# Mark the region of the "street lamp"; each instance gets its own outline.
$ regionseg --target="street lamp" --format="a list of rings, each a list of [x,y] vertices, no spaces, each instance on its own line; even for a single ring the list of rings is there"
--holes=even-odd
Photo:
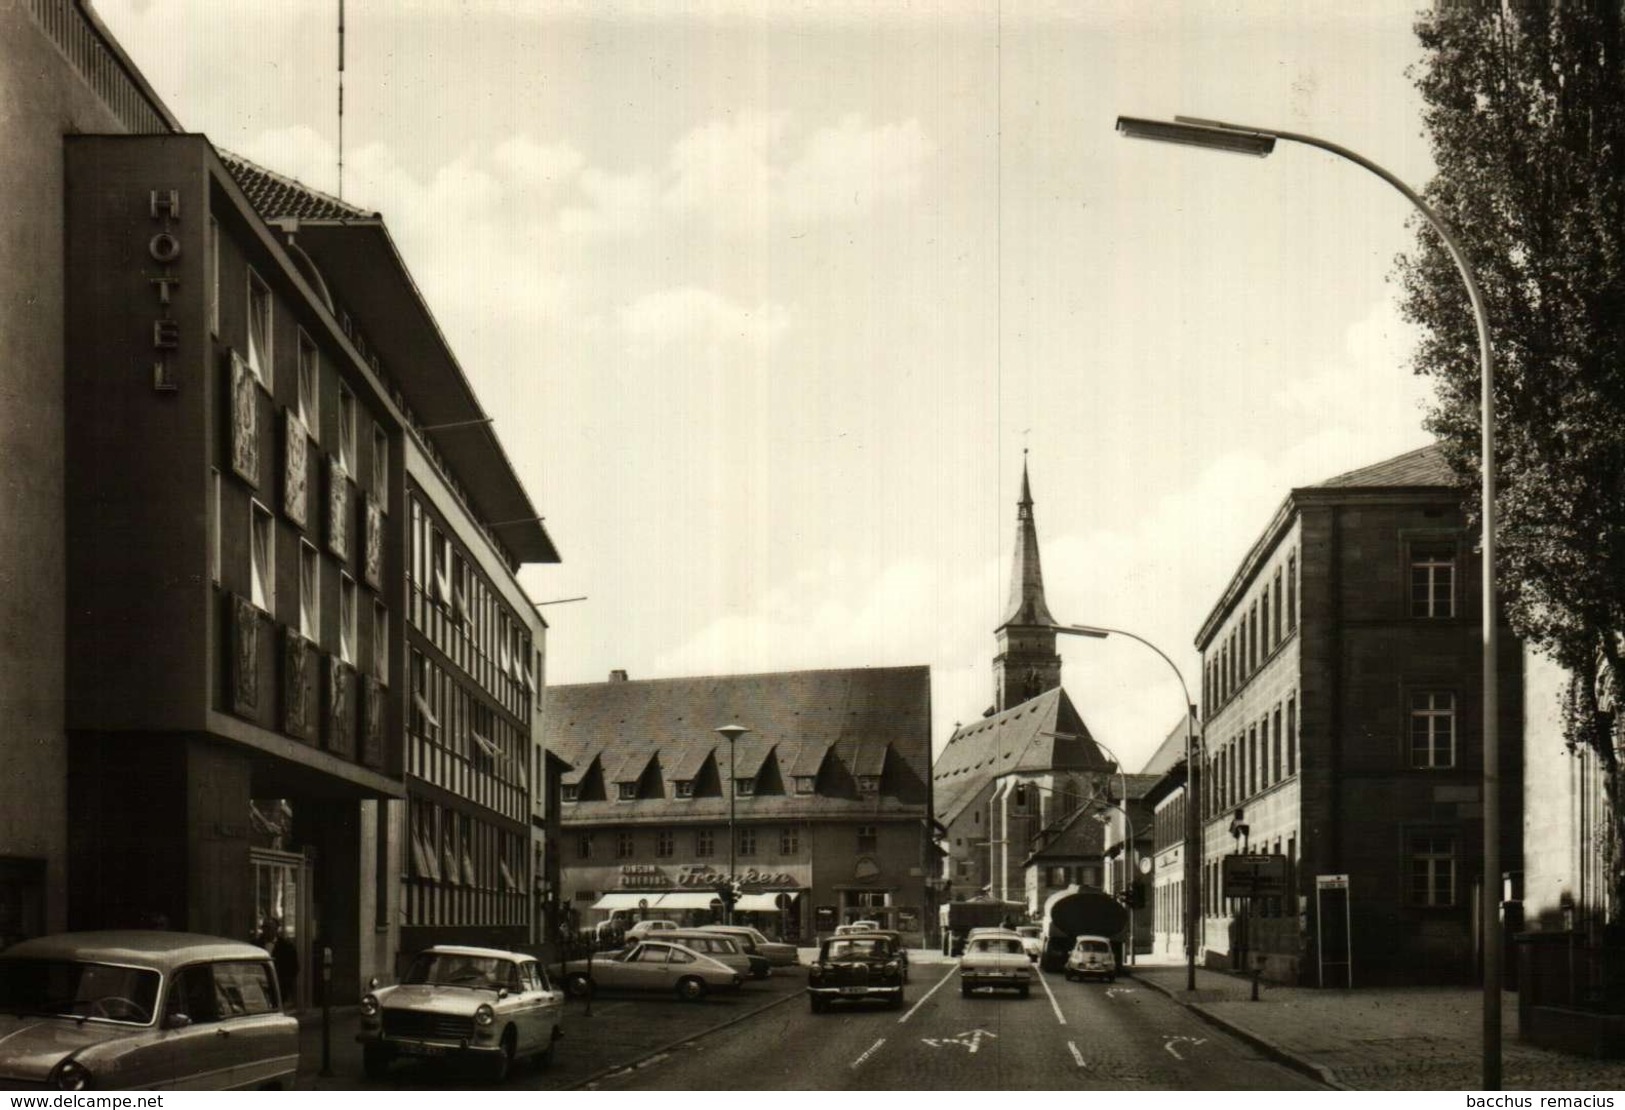
[[[1203,852],[1201,823],[1196,787],[1196,761],[1197,743],[1194,726],[1195,709],[1182,673],[1170,657],[1153,643],[1134,633],[1118,629],[1087,625],[1053,625],[1052,630],[1058,633],[1097,639],[1118,635],[1135,641],[1150,649],[1170,667],[1182,690],[1182,707],[1186,728],[1186,842],[1184,850],[1185,868],[1185,940],[1187,960],[1187,991],[1194,991],[1196,987],[1197,930],[1199,922],[1200,857]]]
[[[1405,196],[1438,234],[1466,286],[1477,329],[1481,375],[1482,595],[1483,834],[1484,859],[1481,901],[1483,944],[1483,1089],[1498,1090],[1501,1084],[1501,1020],[1500,849],[1498,701],[1498,632],[1495,605],[1495,516],[1493,361],[1487,312],[1476,278],[1460,244],[1444,221],[1410,188],[1390,172],[1358,154],[1336,144],[1304,134],[1182,117],[1170,122],[1118,116],[1116,130],[1129,137],[1265,156],[1273,151],[1276,141],[1290,141],[1319,148],[1352,162],[1380,178]]]
[[[735,800],[737,789],[737,782],[735,778],[735,741],[742,735],[752,730],[736,724],[731,724],[719,727],[713,730],[727,739],[729,744],[729,809],[728,813],[729,869],[727,881],[730,885],[735,884],[736,864]],[[733,925],[733,901],[727,900],[724,905],[725,924]]]

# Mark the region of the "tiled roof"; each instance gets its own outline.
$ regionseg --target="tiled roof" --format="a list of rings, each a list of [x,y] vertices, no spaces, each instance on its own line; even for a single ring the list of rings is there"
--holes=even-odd
[[[1048,840],[1029,854],[1023,862],[1024,866],[1039,862],[1056,862],[1063,860],[1099,858],[1103,855],[1105,831],[1100,821],[1091,818],[1101,812],[1099,805],[1085,804],[1078,808]]]
[[[1162,778],[1161,774],[1131,774],[1119,776],[1113,775],[1106,779],[1108,794],[1113,800],[1121,800],[1119,797],[1125,789],[1129,801],[1143,799],[1147,794]]]
[[[219,150],[221,159],[258,213],[267,220],[292,217],[307,219],[377,218],[377,214],[369,212],[260,166],[234,153]]]
[[[1003,712],[962,727],[955,731],[933,768],[935,814],[938,820],[948,824],[975,798],[981,786],[1000,775],[1019,770],[1028,771],[1105,768],[1109,765],[1063,689],[1058,687]]]
[[[1164,774],[1170,768],[1185,758],[1187,739],[1187,724],[1182,719],[1173,726],[1163,741],[1141,769],[1141,773],[1157,776]],[[1199,725],[1193,720],[1190,727],[1199,729]]]
[[[1336,476],[1310,488],[1455,486],[1459,483],[1444,457],[1442,448],[1437,442],[1372,465]]]
[[[713,730],[729,721],[751,728],[735,742],[736,774],[773,782],[765,767],[771,760],[791,792],[742,795],[736,801],[739,819],[823,815],[924,815],[928,796],[930,733],[930,676],[926,666],[808,671],[550,686],[546,688],[543,731],[547,748],[582,769],[598,758],[607,769],[659,760],[661,794],[621,803],[610,789],[607,799],[585,798],[564,807],[563,820],[570,825],[726,817],[728,794],[678,799],[672,784],[679,777],[694,777],[708,752],[715,756],[721,776],[727,776],[727,746]],[[858,765],[872,766],[871,747],[883,751],[890,750],[879,796],[857,794]],[[790,782],[795,774],[814,774],[823,765],[816,796],[796,795]]]

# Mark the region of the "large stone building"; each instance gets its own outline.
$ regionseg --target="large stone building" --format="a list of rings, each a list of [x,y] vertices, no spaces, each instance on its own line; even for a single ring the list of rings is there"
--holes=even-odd
[[[545,719],[546,746],[570,765],[563,778],[561,883],[581,925],[649,915],[687,922],[712,919],[718,884],[737,881],[743,896],[734,910],[769,931],[807,942],[855,919],[877,920],[921,943],[935,912],[929,885],[935,858],[931,835],[930,678],[926,667],[891,667],[633,681],[618,671],[610,682],[549,687]],[[731,723],[750,730],[732,742],[715,730]]]
[[[1202,655],[1206,759],[1199,777],[1204,829],[1203,860],[1204,948],[1209,962],[1240,964],[1257,960],[1274,979],[1333,985],[1356,982],[1471,979],[1477,950],[1476,891],[1483,880],[1480,577],[1457,488],[1437,446],[1429,446],[1307,488],[1293,489],[1248,553],[1203,624],[1195,642]],[[1522,791],[1520,645],[1509,634],[1501,640],[1502,865],[1508,874],[1521,870]],[[1222,896],[1222,858],[1237,850],[1284,856],[1290,879],[1285,897],[1258,899],[1249,918]]]

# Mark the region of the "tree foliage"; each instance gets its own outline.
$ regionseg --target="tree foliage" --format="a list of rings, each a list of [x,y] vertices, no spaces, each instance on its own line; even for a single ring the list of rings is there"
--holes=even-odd
[[[1503,5],[1440,4],[1416,24],[1425,59],[1413,76],[1425,102],[1424,117],[1439,172],[1423,195],[1458,236],[1476,272],[1488,307],[1495,358],[1498,583],[1511,629],[1569,669],[1581,689],[1565,703],[1569,742],[1595,751],[1607,771],[1614,819],[1611,841],[1618,844],[1622,808],[1619,757],[1609,692],[1625,686],[1625,450],[1625,41],[1620,0],[1580,3],[1509,0]],[[1437,235],[1418,220],[1416,249],[1399,260],[1403,313],[1424,330],[1415,368],[1435,380],[1435,399],[1427,420],[1476,503],[1480,502],[1480,372],[1473,314],[1462,282]],[[1620,869],[1614,860],[1613,907],[1621,905]]]

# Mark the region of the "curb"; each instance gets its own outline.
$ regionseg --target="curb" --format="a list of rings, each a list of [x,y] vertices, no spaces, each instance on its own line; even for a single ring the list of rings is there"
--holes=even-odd
[[[1358,1090],[1342,1082],[1331,1069],[1298,1056],[1265,1037],[1252,1032],[1208,1010],[1201,1004],[1184,1000],[1173,990],[1148,978],[1136,976],[1137,981],[1157,991],[1188,1010],[1209,1024],[1254,1047],[1272,1059],[1333,1090],[1351,1091]]]
[[[733,1017],[717,1025],[657,1047],[644,1054],[629,1061],[608,1066],[576,1082],[554,1090],[572,1091],[581,1090],[610,1076],[641,1067],[657,1057],[663,1056],[678,1048],[689,1044],[731,1027],[789,1001],[804,997],[804,992],[792,991],[751,1010]]]

